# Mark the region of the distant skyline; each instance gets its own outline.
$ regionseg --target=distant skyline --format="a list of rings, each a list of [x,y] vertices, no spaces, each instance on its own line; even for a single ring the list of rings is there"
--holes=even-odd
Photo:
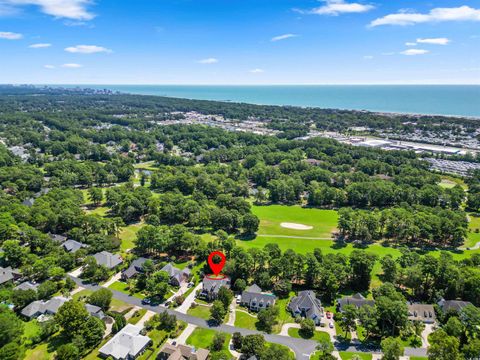
[[[0,0],[0,83],[69,84],[206,84],[217,85],[334,84],[480,84],[480,0],[432,0],[428,1],[354,0],[140,0]]]

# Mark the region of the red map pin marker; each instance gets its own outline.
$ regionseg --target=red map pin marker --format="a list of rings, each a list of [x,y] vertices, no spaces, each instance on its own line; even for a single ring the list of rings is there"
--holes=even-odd
[[[208,258],[208,263],[213,273],[216,275],[220,274],[224,266],[226,261],[226,257],[223,253],[219,251],[211,252]],[[219,256],[222,260],[218,263],[214,263],[212,259],[216,256]]]

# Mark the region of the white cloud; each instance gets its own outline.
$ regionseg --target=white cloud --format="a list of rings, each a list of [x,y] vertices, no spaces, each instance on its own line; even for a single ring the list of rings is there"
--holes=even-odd
[[[336,16],[343,13],[362,13],[367,12],[375,8],[374,6],[369,4],[353,3],[349,3],[344,0],[322,0],[326,4],[320,7],[314,8],[306,13],[321,15],[331,15]]]
[[[29,48],[39,49],[40,48],[47,48],[52,46],[51,44],[47,43],[35,43],[37,44],[33,44],[29,45]]]
[[[271,39],[272,42],[275,42],[291,38],[296,37],[299,35],[289,33],[288,34],[284,34],[277,36],[276,36]]]
[[[405,46],[415,46],[418,44],[415,42],[407,42],[406,41]]]
[[[209,58],[198,60],[198,63],[203,64],[214,64],[219,62],[219,60],[215,58],[211,57],[212,58]]]
[[[421,55],[429,53],[429,51],[428,50],[420,49],[408,49],[406,50],[401,52],[402,55],[413,56],[417,55]]]
[[[259,68],[255,68],[257,69],[253,69],[249,71],[250,73],[255,74],[264,73],[264,70]]]
[[[374,58],[374,56],[370,55],[367,55],[363,56],[363,59],[368,60],[370,60]]]
[[[83,65],[75,63],[68,63],[61,65],[63,68],[69,68],[74,69],[83,67]]]
[[[412,25],[420,23],[455,21],[480,21],[480,9],[476,9],[468,6],[459,6],[461,7],[449,8],[434,8],[429,13],[403,12],[399,12],[394,14],[390,14],[372,21],[369,25],[372,27],[384,25],[402,25],[400,26]]]
[[[432,44],[437,45],[446,45],[451,41],[447,38],[419,38],[416,40],[418,44],[419,43]]]
[[[110,53],[113,52],[109,49],[100,46],[92,45],[76,45],[78,46],[74,46],[65,48],[65,51],[72,53],[90,54],[97,53],[102,53],[102,52],[106,53]]]
[[[18,33],[8,32],[0,32],[0,39],[14,40],[18,40],[23,38],[23,35]]]
[[[7,7],[26,6],[31,5],[38,6],[43,13],[60,18],[65,18],[79,20],[92,20],[95,16],[93,13],[89,12],[87,8],[93,2],[90,0],[0,0],[0,3]]]
[[[56,67],[53,65],[47,64],[43,66],[45,67],[43,68],[49,69],[53,69]]]

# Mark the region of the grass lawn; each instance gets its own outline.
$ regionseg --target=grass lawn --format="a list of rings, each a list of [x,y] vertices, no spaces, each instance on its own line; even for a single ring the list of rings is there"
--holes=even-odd
[[[469,214],[470,219],[469,226],[469,232],[464,246],[467,247],[472,247],[478,242],[480,242],[480,221],[480,217],[474,214]],[[475,232],[476,230],[479,231],[479,232]]]
[[[107,212],[111,209],[108,207],[98,206],[100,207],[97,207],[87,211],[89,215],[98,215],[102,217],[103,217],[107,216]]]
[[[196,328],[188,338],[186,341],[187,345],[195,346],[197,348],[201,348],[208,349],[212,342],[216,332],[213,330],[200,328]],[[223,346],[222,353],[224,353],[231,358],[231,354],[229,351],[229,347],[228,345],[231,338],[231,334],[226,334],[226,339]]]
[[[287,323],[294,323],[295,319],[291,316],[291,313],[287,310],[287,306],[290,300],[295,294],[294,292],[291,292],[288,298],[282,299],[277,299],[276,304],[276,305],[279,309],[278,324],[274,326],[273,331],[273,333],[278,333],[280,332],[283,325]]]
[[[136,325],[140,319],[146,314],[147,310],[145,309],[140,309],[139,311],[138,309],[128,321],[128,323]]]
[[[199,305],[194,308],[192,308],[188,309],[187,313],[190,315],[194,316],[207,320],[210,318],[210,307],[202,305]]]
[[[37,320],[35,319],[29,321],[24,323],[24,331],[23,336],[28,339],[31,339],[40,333],[40,327]]]
[[[120,281],[117,281],[113,283],[107,288],[114,290],[119,291],[126,294],[130,295],[128,284],[125,283]],[[139,292],[135,293],[134,292],[133,296],[141,299],[145,298],[145,295]]]
[[[236,311],[235,318],[235,326],[247,329],[256,330],[257,330],[256,324],[258,320],[257,319],[257,318],[243,311]]]
[[[260,226],[258,234],[267,235],[282,235],[299,236],[314,237],[331,238],[332,232],[336,229],[338,218],[336,210],[327,210],[311,208],[304,208],[297,206],[269,205],[271,206],[252,206],[252,212],[260,218]],[[309,230],[300,230],[284,228],[279,225],[284,222],[296,223],[314,227]]]
[[[367,353],[346,352],[341,352],[339,353],[342,360],[348,360],[352,359],[353,356],[356,355],[361,359],[364,360],[370,360],[372,359],[372,355]]]
[[[147,161],[149,162],[144,162],[136,164],[134,164],[134,168],[136,169],[151,170],[158,170],[158,168],[153,165],[155,165],[155,161]]]
[[[121,240],[121,250],[124,251],[128,249],[131,249],[135,247],[134,242],[134,240],[136,237],[137,232],[142,228],[144,224],[142,223],[135,223],[137,224],[132,224],[127,226],[123,228],[119,235],[119,236]]]
[[[308,339],[317,341],[326,340],[330,341],[330,336],[327,332],[321,331],[315,331],[314,336],[310,338],[303,337],[301,334],[300,329],[296,328],[292,328],[288,329],[288,335],[292,337]]]
[[[410,360],[428,360],[428,358],[426,357],[422,357],[412,356],[411,355]]]
[[[67,343],[66,339],[58,333],[48,338],[46,341],[39,344],[32,349],[26,350],[25,356],[24,360],[46,360],[53,359],[57,348]]]
[[[110,309],[112,311],[120,312],[121,313],[133,307],[129,304],[117,299],[113,298],[111,302]],[[93,291],[88,289],[85,289],[73,295],[73,298],[77,300],[80,299],[88,297]]]

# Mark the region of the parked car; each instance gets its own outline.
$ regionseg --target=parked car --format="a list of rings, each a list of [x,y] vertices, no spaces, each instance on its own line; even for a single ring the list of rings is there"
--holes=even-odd
[[[151,303],[150,299],[146,298],[142,299],[141,303],[145,305],[150,305]]]
[[[331,312],[327,311],[326,314],[327,319],[331,319],[332,317],[332,316]]]
[[[171,304],[171,301],[167,301],[167,303],[166,301],[164,305],[167,307]]]
[[[189,283],[188,283],[187,287],[190,288],[194,286],[194,284],[195,283],[191,282]]]
[[[330,322],[329,324],[329,328],[334,328],[334,326],[333,322]]]
[[[237,295],[236,298],[236,303],[239,304],[241,303],[241,295]]]

